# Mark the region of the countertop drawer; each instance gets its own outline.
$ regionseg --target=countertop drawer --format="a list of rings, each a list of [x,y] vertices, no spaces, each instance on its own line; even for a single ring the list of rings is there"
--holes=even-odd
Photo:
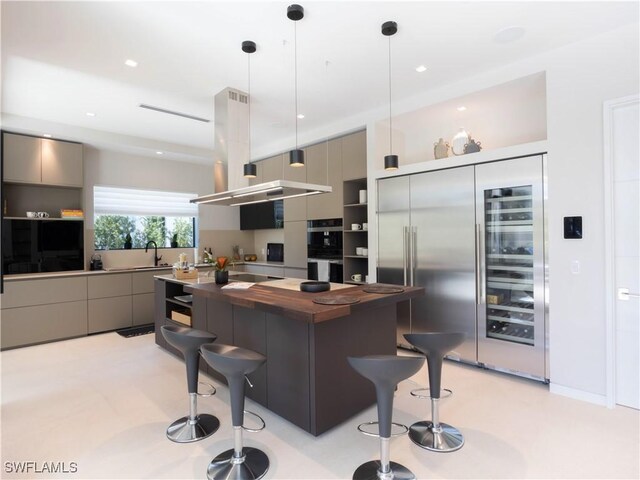
[[[74,278],[68,278],[33,280],[29,280],[17,282],[4,282],[4,294],[2,294],[2,309],[67,302],[87,299],[87,281],[86,277],[78,277]]]
[[[88,285],[88,299],[113,297],[133,294],[132,293],[132,273],[123,273],[121,274],[94,276],[87,279]]]

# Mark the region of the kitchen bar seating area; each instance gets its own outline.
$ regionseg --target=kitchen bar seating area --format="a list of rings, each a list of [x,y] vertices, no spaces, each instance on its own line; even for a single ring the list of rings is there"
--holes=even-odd
[[[33,2],[0,0],[0,478],[277,480],[540,479],[640,479],[640,0],[459,2],[354,0],[286,4],[273,1]]]
[[[3,464],[5,478],[35,478],[34,469],[19,474],[17,462],[37,461],[41,470],[44,462],[64,462],[69,471],[75,463],[78,472],[71,478],[119,478],[178,479],[205,478],[207,467],[216,454],[229,448],[232,435],[228,389],[216,379],[202,373],[199,380],[216,385],[217,395],[199,400],[199,411],[217,415],[222,425],[215,434],[197,443],[179,444],[169,441],[164,433],[169,423],[186,412],[184,362],[155,345],[152,334],[128,338],[111,333],[3,352],[2,426],[4,439],[1,452],[10,466]],[[610,411],[598,406],[549,393],[543,384],[486,370],[480,377],[475,368],[453,362],[444,362],[442,380],[455,394],[439,403],[441,419],[459,428],[465,435],[465,446],[452,454],[432,453],[413,444],[407,435],[392,439],[390,459],[411,469],[417,478],[633,478],[637,451],[632,442],[619,444],[617,438],[633,438],[637,415],[623,408]],[[267,427],[259,434],[247,434],[246,444],[264,450],[272,462],[265,479],[350,479],[357,466],[378,457],[378,442],[357,432],[356,425],[376,419],[375,404],[322,435],[315,437],[248,398],[245,407],[263,417]],[[428,386],[426,364],[414,376],[400,383],[394,397],[393,421],[407,425],[430,417],[427,401],[410,396],[413,389]],[[246,427],[253,427],[257,423],[247,416]],[[33,436],[31,432],[43,432],[47,435]]]

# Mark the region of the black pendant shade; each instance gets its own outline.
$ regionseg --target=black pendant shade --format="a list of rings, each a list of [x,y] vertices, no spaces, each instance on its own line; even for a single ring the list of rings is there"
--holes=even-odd
[[[252,163],[245,163],[243,167],[244,173],[244,177],[249,178],[256,178],[257,174],[257,169],[256,164]]]
[[[300,167],[304,166],[304,151],[301,149],[294,149],[296,150],[291,150],[289,153],[289,163],[291,167]]]
[[[384,169],[387,170],[394,170],[398,169],[398,156],[396,155],[386,155],[384,158]]]

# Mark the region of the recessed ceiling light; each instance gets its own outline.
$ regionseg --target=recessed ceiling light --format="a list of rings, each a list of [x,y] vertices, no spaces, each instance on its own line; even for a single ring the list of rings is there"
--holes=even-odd
[[[461,112],[466,110],[467,108],[464,106],[460,106],[456,108],[458,109],[457,110]]]
[[[427,69],[428,68],[424,65],[417,66],[415,70],[419,73],[425,72]]]
[[[96,115],[95,113],[91,112],[86,112],[86,115],[90,117],[95,117]]]
[[[163,155],[163,152],[161,151],[156,151],[156,154],[159,155]]]
[[[518,26],[510,26],[504,28],[500,30],[494,35],[493,40],[497,43],[505,44],[513,42],[518,40],[523,37],[526,31],[524,27]]]
[[[305,117],[305,115],[303,114],[298,114],[297,117],[299,119],[304,119]]]
[[[138,63],[137,61],[131,59],[127,59],[124,63],[128,66],[133,68],[137,67]]]
[[[43,137],[48,138],[52,138],[52,135],[50,134],[43,134]]]

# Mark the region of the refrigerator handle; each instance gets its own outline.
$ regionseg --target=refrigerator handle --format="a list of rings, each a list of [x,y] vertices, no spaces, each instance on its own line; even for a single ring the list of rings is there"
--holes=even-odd
[[[485,303],[483,291],[482,278],[483,278],[482,271],[482,263],[481,259],[482,251],[481,245],[482,241],[482,233],[480,224],[476,224],[476,291],[476,299],[478,306]]]
[[[403,256],[402,260],[403,270],[403,285],[407,287],[407,251],[408,231],[408,227],[404,226],[403,229]]]
[[[415,272],[417,260],[417,227],[411,227],[411,237],[410,241],[411,247],[411,260],[410,281],[410,286],[415,286]]]

